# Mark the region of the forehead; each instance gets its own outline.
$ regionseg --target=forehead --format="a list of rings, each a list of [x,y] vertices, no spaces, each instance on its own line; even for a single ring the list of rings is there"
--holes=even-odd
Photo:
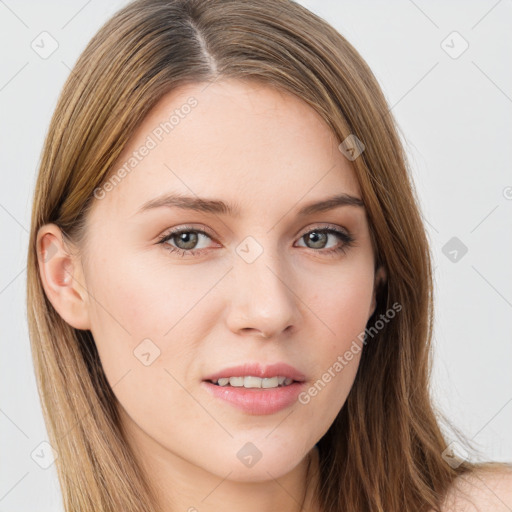
[[[177,88],[162,98],[146,117],[130,139],[113,168],[113,172],[123,176],[106,195],[101,208],[111,208],[126,215],[132,215],[144,204],[164,193],[173,193],[220,198],[248,209],[261,210],[262,206],[294,204],[343,193],[360,196],[357,180],[351,164],[338,149],[339,142],[319,114],[300,98],[265,85],[231,80],[217,82],[190,84]]]

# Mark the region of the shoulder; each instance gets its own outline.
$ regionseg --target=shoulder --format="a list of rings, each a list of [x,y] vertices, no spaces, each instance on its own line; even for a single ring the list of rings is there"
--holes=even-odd
[[[441,508],[441,512],[508,512],[512,511],[512,465],[508,466],[503,464],[496,467],[475,470],[470,473],[459,476],[455,479],[446,496]]]

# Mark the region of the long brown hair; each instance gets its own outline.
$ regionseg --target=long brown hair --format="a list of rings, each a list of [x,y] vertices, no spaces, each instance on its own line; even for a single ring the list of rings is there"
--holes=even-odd
[[[117,411],[118,403],[104,374],[91,332],[73,328],[60,317],[45,295],[39,274],[36,238],[40,226],[54,222],[79,247],[85,236],[84,223],[96,189],[110,176],[123,147],[153,106],[166,94],[180,85],[230,78],[256,81],[296,95],[319,113],[340,142],[354,134],[364,145],[364,151],[353,163],[368,216],[378,266],[384,266],[388,277],[379,290],[376,311],[368,323],[373,325],[396,302],[403,309],[365,344],[356,378],[346,403],[319,444],[320,478],[317,490],[323,511],[356,511],[415,512],[439,508],[443,497],[456,476],[475,469],[474,463],[447,464],[442,455],[447,443],[440,430],[441,415],[433,408],[429,390],[433,312],[432,268],[429,247],[407,163],[392,115],[374,75],[356,50],[324,20],[290,0],[137,0],[124,7],[98,31],[80,56],[63,89],[46,137],[34,196],[27,273],[28,320],[35,371],[49,437],[58,454],[56,465],[67,512],[158,510],[154,494],[124,436]]]

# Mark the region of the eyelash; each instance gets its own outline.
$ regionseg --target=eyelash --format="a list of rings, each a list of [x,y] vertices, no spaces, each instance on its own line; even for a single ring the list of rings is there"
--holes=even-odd
[[[300,239],[312,232],[324,233],[336,235],[342,240],[343,244],[339,246],[325,250],[321,249],[317,250],[309,248],[314,252],[319,252],[325,255],[334,257],[341,253],[345,254],[349,248],[354,245],[355,240],[349,233],[330,226],[324,226],[320,228],[314,228],[304,233],[299,239]],[[187,226],[182,226],[182,227],[175,229],[159,238],[158,243],[163,245],[165,249],[182,257],[193,256],[204,251],[208,251],[212,249],[192,249],[186,250],[175,247],[169,244],[165,243],[177,235],[192,232],[202,234],[209,238],[213,237],[205,231]]]

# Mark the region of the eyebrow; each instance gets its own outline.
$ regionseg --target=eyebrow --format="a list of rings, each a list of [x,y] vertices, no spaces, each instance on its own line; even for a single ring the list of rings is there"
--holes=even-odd
[[[173,207],[206,213],[212,213],[222,215],[229,215],[235,217],[240,217],[240,208],[217,199],[210,199],[188,196],[177,194],[168,194],[154,199],[147,202],[141,207],[137,213],[140,213],[157,208],[164,207]],[[297,214],[301,217],[316,213],[328,211],[343,206],[354,206],[364,208],[364,203],[360,198],[344,193],[343,193],[303,206]]]

